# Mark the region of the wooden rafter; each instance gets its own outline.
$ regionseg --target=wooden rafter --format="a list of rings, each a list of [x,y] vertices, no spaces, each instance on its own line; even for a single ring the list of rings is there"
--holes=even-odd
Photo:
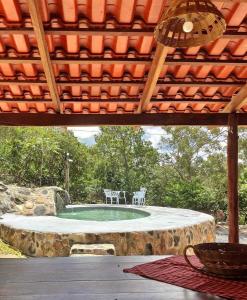
[[[161,79],[161,80],[156,81],[154,86],[170,87],[176,86],[179,87],[233,87],[240,88],[244,85],[244,81],[227,81],[217,80],[209,82],[205,82],[205,80],[197,80],[185,81],[180,79],[178,80],[165,81]],[[145,81],[139,80],[122,81],[116,80],[105,81],[103,80],[79,81],[74,80],[68,81],[62,80],[60,81],[56,81],[56,86],[69,86],[92,87],[109,87],[114,86],[131,87],[135,86],[136,87],[142,87],[145,85]],[[9,85],[13,84],[18,85],[18,84],[23,86],[32,84],[38,86],[46,86],[47,82],[43,80],[32,80],[28,79],[24,80],[20,80],[16,79],[17,80],[0,80],[0,86],[5,85]],[[151,99],[152,95],[150,90],[149,99]],[[149,84],[147,80],[146,85]]]
[[[204,59],[198,59],[194,56],[179,59],[175,59],[172,55],[168,55],[163,65],[176,66],[186,65],[197,66],[211,65],[216,66],[226,66],[245,67],[247,66],[247,62],[244,57],[236,59],[218,60],[212,56],[208,56]],[[148,58],[105,58],[94,58],[93,59],[87,58],[52,58],[50,59],[53,64],[81,64],[85,65],[100,64],[108,65],[117,64],[136,65],[139,64],[146,65],[150,65],[152,62],[152,60]],[[34,57],[25,58],[27,57],[0,57],[0,63],[21,64],[29,63],[32,64],[37,64],[41,63],[41,59]]]
[[[247,103],[247,84],[245,85],[244,85],[238,93],[239,94],[234,95],[232,98],[231,102],[224,108],[223,112],[228,113],[234,112],[235,111],[239,109]]]
[[[191,104],[198,104],[196,103],[203,104],[226,104],[230,102],[230,97],[223,97],[218,99],[204,98],[198,99],[184,96],[182,99],[175,99],[171,97],[157,98],[153,98],[149,101],[152,103],[163,104],[163,103],[176,104],[184,103]],[[118,103],[120,104],[125,103],[129,103],[138,104],[139,100],[137,97],[120,99],[116,97],[115,99],[110,97],[105,99],[103,98],[93,98],[83,99],[80,97],[72,97],[68,99],[62,98],[60,100],[61,103],[102,103]],[[0,98],[0,104],[3,103],[51,103],[52,101],[48,99],[37,98],[33,98],[29,99],[22,97],[16,97],[14,98]]]
[[[54,35],[69,35],[92,36],[132,36],[153,36],[154,27],[149,26],[148,28],[140,29],[136,29],[132,28],[130,29],[120,28],[116,28],[112,29],[106,28],[100,29],[92,27],[93,28],[72,28],[68,27],[62,28],[44,28],[45,34]],[[0,28],[0,34],[33,34],[33,28],[17,27]],[[236,28],[229,26],[224,34],[222,38],[234,40],[235,39],[246,39],[247,37],[246,32],[238,32]]]
[[[140,100],[140,101],[137,112],[139,113],[144,112],[151,99],[161,72],[163,65],[164,67],[164,62],[168,53],[168,47],[166,47],[159,43],[157,43],[157,46],[153,60],[148,76],[147,82],[146,82],[142,96]]]
[[[51,61],[48,49],[46,42],[44,29],[42,21],[40,11],[41,13],[41,10],[39,6],[39,0],[28,0],[29,9],[35,34],[37,41],[38,46],[41,60],[46,78],[52,101],[54,104],[57,111],[60,111],[60,103],[59,96],[56,84]]]
[[[32,22],[25,8],[14,3],[6,6],[0,31],[3,36],[0,59],[0,88],[2,92],[0,99],[0,112],[31,113],[45,112],[54,113],[55,107],[69,114],[136,114],[137,110],[145,115],[169,112],[201,113],[218,113],[237,102],[236,97],[230,97],[246,84],[246,70],[247,62],[244,51],[247,38],[244,15],[244,5],[230,6],[229,25],[224,35],[212,45],[209,51],[202,47],[187,50],[179,48],[168,53],[162,45],[158,45],[153,61],[153,32],[158,20],[153,13],[153,9],[162,10],[161,4],[145,8],[145,19],[140,18],[135,11],[135,5],[128,3],[128,9],[134,17],[127,16],[122,4],[115,9],[113,16],[108,16],[111,9],[106,6],[99,14],[95,5],[89,5],[87,9],[92,10],[93,18],[85,19],[78,11],[76,0],[72,7],[65,0],[60,9],[55,10],[45,5],[40,10],[40,0],[28,0]],[[117,44],[110,47],[103,37],[120,37]],[[85,42],[81,48],[80,39],[90,37]],[[237,41],[234,49],[228,45],[233,41]],[[123,42],[128,44],[122,52]],[[140,42],[136,41],[136,37],[143,37]],[[49,87],[51,96],[45,93]],[[140,92],[144,91],[141,102]],[[134,52],[131,46],[135,41]],[[130,72],[131,65],[136,67]],[[148,78],[145,73],[150,70]],[[165,8],[169,4],[165,0]],[[163,69],[162,76],[158,72]],[[212,0],[220,3],[222,0]],[[232,0],[222,1],[232,3]],[[12,10],[16,16],[11,16]],[[11,39],[16,44],[14,48]],[[59,69],[59,73],[52,70]],[[46,15],[41,18],[42,12]]]

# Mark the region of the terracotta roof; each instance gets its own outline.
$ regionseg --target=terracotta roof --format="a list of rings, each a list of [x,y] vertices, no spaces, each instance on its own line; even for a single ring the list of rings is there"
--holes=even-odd
[[[167,2],[165,0],[40,0],[42,17],[48,47],[61,103],[61,110],[65,113],[98,114],[131,114],[136,112],[152,60],[156,46],[153,36],[153,31]],[[247,1],[228,1],[213,1],[224,15],[227,22],[227,31],[223,37],[214,42],[202,47],[183,49],[170,49],[151,102],[147,108],[147,113],[186,112],[220,112],[246,82],[247,78]],[[33,30],[27,0],[0,0],[0,112],[27,113],[44,112],[55,113],[55,106],[52,102],[41,62],[36,38]],[[242,111],[247,111],[247,106],[243,106]]]

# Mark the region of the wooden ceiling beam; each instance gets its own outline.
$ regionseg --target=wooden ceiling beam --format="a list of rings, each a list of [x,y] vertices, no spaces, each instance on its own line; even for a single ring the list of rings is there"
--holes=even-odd
[[[245,84],[237,94],[232,97],[232,99],[224,109],[223,112],[227,113],[231,113],[237,111],[235,110],[239,110],[242,107],[247,104],[247,84]]]
[[[85,65],[100,64],[108,65],[117,64],[122,64],[135,65],[139,64],[146,65],[150,65],[152,62],[152,60],[148,58],[87,58],[89,59],[82,58],[76,59],[78,58],[50,58],[51,62],[54,64],[81,64]],[[172,66],[177,65],[183,65],[200,66],[205,65],[224,66],[247,67],[247,60],[241,59],[236,59],[218,60],[213,57],[209,56],[208,58],[202,59],[197,59],[196,56],[194,57],[179,59],[174,59],[170,54],[164,63],[164,65]],[[21,64],[29,63],[32,64],[40,64],[41,60],[38,58],[4,57],[0,57],[0,63]]]
[[[28,113],[1,113],[0,122],[0,126],[90,126],[113,125],[136,125],[143,126],[141,125],[154,126],[184,126],[188,125],[199,126],[227,126],[228,122],[228,114],[200,113],[161,113],[151,114],[147,113],[143,114],[73,114],[58,114],[38,113],[34,114]],[[238,119],[238,125],[247,125],[247,114],[239,114]]]
[[[179,104],[181,103],[196,104],[198,103],[207,105],[208,104],[226,104],[230,102],[230,97],[223,97],[219,99],[205,98],[198,99],[186,97],[181,99],[177,99],[166,97],[168,98],[153,98],[149,101],[152,103],[163,104],[161,103]],[[60,98],[61,103],[97,103],[115,103],[119,104],[126,103],[139,103],[140,100],[136,97],[137,98],[125,98],[127,99],[111,98],[106,99],[98,98],[94,98],[84,99],[73,97],[70,99],[66,99]],[[52,103],[52,99],[37,98],[27,99],[18,97],[16,98],[0,98],[0,103],[32,103],[36,104],[43,103],[49,104]]]
[[[157,43],[157,47],[155,53],[149,72],[147,81],[145,84],[144,90],[141,98],[140,101],[137,112],[139,113],[144,112],[152,97],[159,78],[165,60],[168,53],[168,47],[166,47],[159,43]]]
[[[240,88],[246,84],[242,81],[229,81],[217,80],[211,81],[199,80],[191,79],[191,81],[185,81],[181,79],[167,81],[161,80],[155,80],[153,75],[154,71],[150,74],[150,79],[145,82],[141,80],[119,81],[115,80],[103,81],[98,80],[96,81],[56,81],[56,85],[60,87],[67,86],[93,87],[107,87],[116,86],[129,87],[133,87],[133,86],[142,88],[145,86],[146,91],[144,90],[142,98],[143,100],[145,95],[145,99],[151,99],[156,85],[163,88],[176,86],[183,87],[233,87]],[[0,85],[20,85],[24,86],[29,85],[43,86],[47,86],[49,84],[45,81],[39,80],[33,80],[28,79],[24,80],[0,80]],[[146,102],[142,101],[144,107],[148,104],[149,100],[144,101]],[[158,72],[154,75],[158,76]],[[150,83],[152,84],[150,88]]]
[[[55,76],[54,76],[52,64],[51,62],[47,44],[46,41],[44,29],[41,16],[41,9],[39,6],[39,0],[28,0],[28,4],[32,22],[33,27],[36,38],[39,51],[41,60],[46,78],[47,82],[47,86],[48,86],[51,97],[57,111],[60,111],[60,105],[59,96],[55,80]]]
[[[136,29],[132,28],[128,29],[118,28],[110,29],[86,28],[44,28],[45,34],[54,35],[69,35],[92,36],[129,36],[127,37],[134,36],[153,36],[154,27],[149,27],[144,29]],[[13,27],[14,28],[8,27],[4,28],[0,28],[0,34],[19,34],[30,35],[34,34],[33,28]],[[247,38],[247,32],[238,32],[235,27],[228,27],[222,38],[225,38],[233,40],[236,39],[243,39]]]

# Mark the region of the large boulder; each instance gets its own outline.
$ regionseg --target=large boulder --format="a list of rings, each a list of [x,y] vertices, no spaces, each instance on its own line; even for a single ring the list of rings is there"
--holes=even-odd
[[[67,193],[62,189],[58,187],[54,186],[49,187],[31,188],[21,187],[14,185],[6,185],[0,182],[0,215],[6,213],[15,213],[23,215],[33,216],[56,215],[57,211],[62,209],[69,201],[69,197]]]

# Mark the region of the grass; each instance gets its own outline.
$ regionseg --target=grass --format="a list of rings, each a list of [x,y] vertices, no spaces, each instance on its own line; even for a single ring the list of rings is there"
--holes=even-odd
[[[14,255],[19,257],[23,257],[23,256],[20,251],[17,250],[12,248],[7,244],[5,243],[0,239],[0,256],[3,255]]]

